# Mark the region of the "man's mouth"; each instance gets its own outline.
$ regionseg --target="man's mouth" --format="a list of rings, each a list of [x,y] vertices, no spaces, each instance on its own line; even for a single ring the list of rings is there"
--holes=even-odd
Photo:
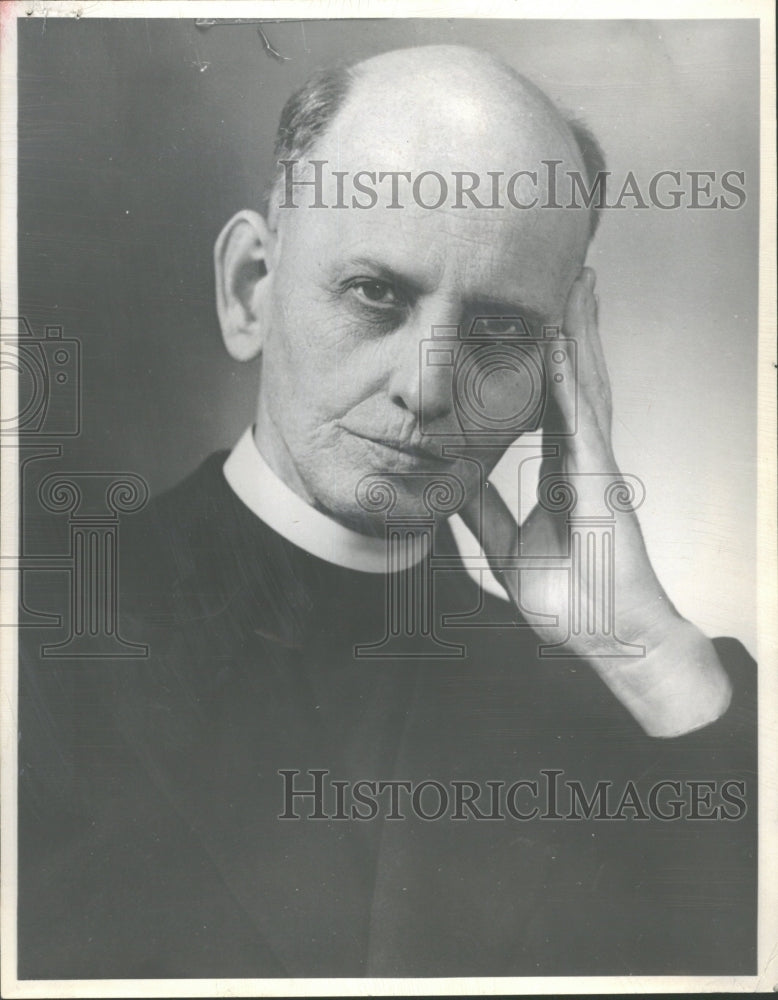
[[[419,463],[423,462],[441,464],[447,464],[446,459],[442,458],[440,445],[435,445],[431,442],[426,446],[400,440],[369,435],[356,432],[351,432],[356,436],[378,447],[407,457]]]

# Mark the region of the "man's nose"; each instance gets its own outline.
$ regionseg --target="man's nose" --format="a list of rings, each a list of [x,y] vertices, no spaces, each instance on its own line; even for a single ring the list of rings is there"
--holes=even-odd
[[[405,325],[390,348],[393,352],[389,391],[390,400],[399,407],[412,413],[422,431],[445,418],[451,412],[453,403],[452,384],[454,364],[458,342],[459,328],[454,317],[441,317],[438,311],[434,322],[429,315],[419,317]]]

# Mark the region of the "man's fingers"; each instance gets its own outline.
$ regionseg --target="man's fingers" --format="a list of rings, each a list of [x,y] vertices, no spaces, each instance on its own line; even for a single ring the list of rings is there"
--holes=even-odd
[[[590,386],[602,380],[604,374],[604,358],[597,328],[597,306],[594,294],[595,280],[594,270],[585,267],[573,284],[567,299],[564,322],[564,336],[575,343],[578,381],[582,387]]]
[[[518,523],[513,513],[494,486],[488,480],[479,496],[472,498],[459,512],[464,522],[479,542],[487,558],[509,557],[516,554],[518,546]]]
[[[598,329],[598,305],[594,294],[595,274],[591,268],[584,268],[572,286],[567,300],[564,325],[565,336],[572,344],[570,352],[572,366],[574,370],[570,385],[555,385],[554,390],[562,406],[570,410],[575,406],[580,417],[579,424],[594,419],[600,432],[609,439],[610,432],[611,396],[607,368]],[[574,400],[570,398],[572,390],[576,393]],[[588,430],[583,425],[579,430]]]

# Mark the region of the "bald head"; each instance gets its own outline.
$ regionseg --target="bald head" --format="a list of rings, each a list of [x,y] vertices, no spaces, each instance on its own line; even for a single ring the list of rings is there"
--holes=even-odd
[[[561,156],[574,165],[583,166],[575,140],[568,125],[548,98],[536,87],[510,67],[490,54],[461,46],[430,46],[391,51],[359,63],[353,69],[353,85],[339,117],[343,123],[354,122],[357,113],[371,107],[383,127],[400,124],[424,152],[425,146],[440,155],[447,145],[472,155],[478,153],[485,143],[506,142],[528,148],[535,142],[542,142],[548,154]]]
[[[282,113],[276,140],[276,157],[280,161],[323,155],[323,140],[329,139],[327,153],[339,153],[344,135],[361,141],[361,162],[387,170],[424,164],[427,169],[444,166],[470,170],[495,170],[500,152],[515,168],[532,169],[530,164],[558,159],[561,170],[575,170],[589,183],[605,168],[603,155],[594,137],[582,124],[565,117],[539,88],[493,54],[467,47],[439,45],[394,50],[346,67],[336,67],[314,76],[289,99]],[[596,208],[590,213],[588,237],[593,236],[599,219]],[[378,164],[379,142],[386,162]]]

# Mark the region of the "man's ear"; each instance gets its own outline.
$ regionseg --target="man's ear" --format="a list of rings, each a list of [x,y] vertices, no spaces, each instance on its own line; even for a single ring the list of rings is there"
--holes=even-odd
[[[225,225],[216,242],[214,252],[217,312],[226,348],[232,357],[239,361],[247,361],[257,356],[262,348],[267,322],[264,301],[276,238],[261,215],[254,211],[244,210],[239,212]]]

